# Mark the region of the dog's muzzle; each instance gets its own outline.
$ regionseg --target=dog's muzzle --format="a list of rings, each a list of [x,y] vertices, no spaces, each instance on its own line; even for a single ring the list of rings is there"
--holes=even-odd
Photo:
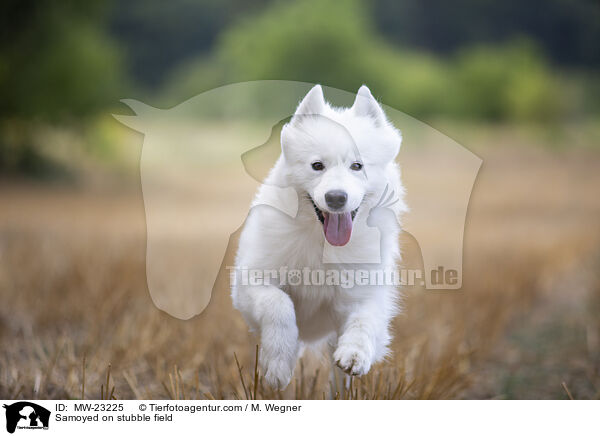
[[[338,246],[344,246],[349,242],[351,235],[353,224],[353,222],[359,208],[357,208],[350,212],[336,213],[327,212],[320,209],[308,194],[308,198],[312,204],[318,219],[323,224],[324,234],[326,239],[331,245]]]

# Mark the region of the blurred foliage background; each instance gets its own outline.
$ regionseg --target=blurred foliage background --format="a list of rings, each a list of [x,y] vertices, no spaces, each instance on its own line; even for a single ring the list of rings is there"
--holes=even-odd
[[[41,151],[48,129],[68,129],[69,135],[79,135],[81,146],[94,155],[110,156],[115,134],[107,131],[106,115],[119,107],[119,98],[136,98],[160,107],[169,107],[210,88],[234,82],[262,79],[282,79],[315,82],[351,91],[366,82],[380,100],[422,120],[445,119],[479,122],[555,125],[567,122],[596,120],[600,111],[600,4],[594,0],[535,0],[530,2],[478,0],[460,0],[450,3],[440,0],[378,0],[371,2],[356,0],[261,0],[247,3],[240,0],[106,1],[64,2],[9,0],[2,3],[0,17],[0,171],[22,174],[54,174],[53,167]]]

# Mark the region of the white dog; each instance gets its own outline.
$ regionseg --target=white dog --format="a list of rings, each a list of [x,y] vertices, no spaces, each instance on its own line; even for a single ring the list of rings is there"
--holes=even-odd
[[[240,238],[232,295],[234,305],[242,314],[252,330],[261,334],[260,365],[266,380],[271,386],[282,389],[289,384],[298,358],[305,345],[329,344],[334,363],[351,375],[365,375],[373,364],[386,356],[390,339],[390,323],[397,311],[397,292],[393,285],[371,282],[372,272],[394,269],[399,258],[399,216],[406,210],[399,170],[394,161],[401,143],[401,134],[388,121],[382,109],[366,86],[360,87],[352,108],[333,108],[325,101],[321,86],[317,85],[303,99],[289,123],[283,127],[281,135],[282,153],[257,195]],[[287,280],[280,276],[276,280],[253,283],[243,279],[241,271],[303,271],[303,281],[314,271],[326,272],[327,281],[316,284]],[[362,282],[343,287],[331,272],[346,272],[363,270]],[[297,196],[297,215],[293,218],[281,212],[289,202],[289,189],[271,189],[291,187]]]

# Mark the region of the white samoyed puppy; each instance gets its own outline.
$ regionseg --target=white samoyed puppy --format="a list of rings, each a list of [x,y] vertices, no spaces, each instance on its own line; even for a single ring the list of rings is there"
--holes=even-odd
[[[317,85],[311,89],[300,103],[294,115],[281,131],[282,153],[258,192],[241,233],[232,288],[233,304],[242,314],[252,331],[260,335],[261,347],[259,363],[266,380],[273,388],[284,389],[291,380],[297,360],[306,346],[328,345],[334,363],[350,375],[363,375],[387,355],[390,341],[390,322],[398,310],[396,289],[387,279],[399,260],[400,215],[406,211],[399,169],[395,161],[401,142],[401,134],[387,119],[381,107],[366,86],[360,87],[352,108],[331,107],[325,100],[321,86]],[[297,213],[292,217],[282,211],[289,207],[291,191],[297,204]]]

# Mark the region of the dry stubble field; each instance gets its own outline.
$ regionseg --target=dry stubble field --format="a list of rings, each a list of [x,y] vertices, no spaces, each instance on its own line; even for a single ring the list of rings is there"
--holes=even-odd
[[[3,180],[0,185],[0,398],[116,398],[120,399],[209,398],[322,398],[329,395],[328,370],[317,356],[307,356],[298,367],[292,384],[282,393],[270,391],[259,378],[255,386],[254,357],[257,340],[248,333],[240,315],[231,308],[226,274],[221,274],[207,310],[196,318],[184,322],[159,311],[152,303],[145,282],[145,222],[142,195],[135,178],[110,187],[72,186]],[[508,139],[496,138],[496,143],[475,150],[485,160],[472,195],[466,226],[462,291],[426,291],[414,288],[405,293],[404,313],[396,318],[392,357],[362,378],[352,380],[352,391],[339,393],[341,398],[424,398],[598,398],[600,394],[600,194],[600,153],[590,148],[552,150],[512,145]],[[419,249],[409,235],[403,238],[406,266],[419,265]],[[230,264],[236,241],[233,237],[225,264]],[[244,183],[232,178],[232,191]],[[202,196],[211,197],[209,185]],[[210,253],[198,253],[199,261]]]

